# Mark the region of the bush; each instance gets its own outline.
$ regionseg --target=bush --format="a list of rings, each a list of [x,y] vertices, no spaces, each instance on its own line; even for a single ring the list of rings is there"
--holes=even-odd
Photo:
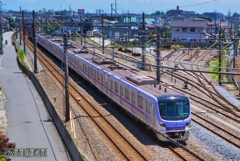
[[[5,158],[7,157],[3,156],[4,149],[9,148],[15,148],[16,144],[14,143],[9,143],[9,138],[4,135],[2,131],[0,131],[0,161],[8,161],[12,160],[9,158]]]

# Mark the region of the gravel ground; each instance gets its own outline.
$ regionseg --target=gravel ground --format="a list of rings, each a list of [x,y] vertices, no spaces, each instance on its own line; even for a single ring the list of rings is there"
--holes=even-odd
[[[149,152],[153,160],[171,160],[169,161],[176,160],[169,150],[160,143],[149,134],[147,130],[143,127],[138,127],[134,121],[121,110],[116,110],[114,104],[110,104],[103,98],[98,96],[100,95],[94,91],[93,91],[88,94],[92,96],[95,92],[96,97],[95,95],[92,99],[102,104],[107,103],[102,107],[105,112],[110,114],[116,126],[119,127],[126,137],[129,137],[132,142],[139,147],[144,148],[145,151]],[[190,138],[187,142],[187,146],[206,160],[212,161],[213,160],[240,160],[240,151],[238,148],[234,147],[215,135],[198,125],[193,123],[193,126]],[[85,157],[85,160],[119,160],[113,154],[111,150],[108,146],[106,140],[101,135],[98,130],[94,128],[84,115],[78,111],[79,118],[79,122],[75,121],[77,137],[76,142],[82,155]],[[53,88],[52,81],[53,80],[49,79],[45,72],[41,72],[41,76],[39,76],[45,88],[48,92],[51,99],[56,96],[59,96],[54,104],[58,112],[62,113],[63,105],[62,104],[63,102],[61,96],[60,98],[61,93],[57,87]],[[81,80],[75,80],[76,82],[80,82],[81,86],[90,86],[86,84]],[[64,118],[61,113],[59,117]],[[170,81],[163,78],[164,81]],[[70,105],[75,109],[74,105]],[[70,125],[67,125],[68,130]]]
[[[235,147],[224,140],[220,138],[214,134],[198,125],[193,123],[192,130],[192,137],[195,139],[207,148],[213,152],[217,155],[221,156],[224,160],[226,160],[231,161],[229,160],[235,161],[239,161],[240,159],[240,149]],[[206,159],[207,161],[207,158]]]
[[[197,124],[193,123],[192,126],[191,135],[188,141],[187,142],[187,147],[191,148],[193,143],[195,143],[195,147],[194,149],[201,149],[200,152],[196,151],[200,156],[207,160],[231,160],[236,161],[240,160],[240,149],[230,144],[221,138]],[[234,90],[229,90],[235,88],[231,85],[224,84],[224,87],[220,86],[215,86],[215,87],[219,92],[220,93],[231,102],[237,106],[240,107],[240,102],[236,97],[237,93],[238,95],[238,91]],[[172,81],[168,77],[164,77],[168,79],[162,79],[166,82]],[[213,155],[213,153],[217,155],[215,158]],[[191,93],[195,91],[191,89]],[[196,147],[201,146],[201,148],[196,148]],[[212,80],[210,77],[208,79]],[[236,128],[238,128],[237,125]]]
[[[221,86],[215,86],[215,87],[219,92],[220,93],[232,103],[237,106],[240,107],[240,102],[237,98],[236,100],[236,96],[235,98],[232,94],[228,93],[230,92],[228,91],[224,88]]]

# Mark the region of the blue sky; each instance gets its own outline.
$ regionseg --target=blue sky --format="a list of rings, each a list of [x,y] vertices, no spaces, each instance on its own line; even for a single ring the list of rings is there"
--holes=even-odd
[[[211,12],[215,11],[220,12],[227,14],[230,8],[231,13],[237,12],[240,13],[240,0],[117,0],[117,9],[118,13],[126,13],[127,11],[137,13],[141,13],[143,12],[148,13],[152,13],[158,10],[166,12],[168,10],[172,9],[176,9],[177,4],[181,9],[189,11],[195,11],[199,13],[207,12]],[[111,4],[115,4],[115,0],[0,0],[3,3],[2,8],[5,10],[19,10],[21,5],[22,10],[27,10],[31,11],[34,10],[36,11],[44,9],[42,8],[49,9],[57,10],[64,9],[69,9],[69,4],[73,10],[77,11],[77,9],[83,9],[87,12],[95,13],[96,9],[102,9],[106,12],[110,13]]]

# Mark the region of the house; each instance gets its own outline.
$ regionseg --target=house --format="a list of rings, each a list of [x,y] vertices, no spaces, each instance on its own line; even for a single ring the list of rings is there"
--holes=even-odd
[[[191,41],[196,42],[205,42],[205,39],[206,37],[204,33],[207,26],[207,22],[205,21],[172,21],[170,27],[171,25],[171,34],[172,40],[178,41],[189,42]]]
[[[2,27],[3,31],[8,31],[12,28],[10,28],[10,23],[9,19],[3,18],[2,19]]]
[[[223,34],[225,39],[229,39],[233,36],[231,34],[235,31],[231,31],[231,28],[225,23],[216,22],[218,23],[210,22],[208,22],[207,25],[205,32],[206,31],[204,34],[208,36],[210,38],[215,39],[219,38],[219,32],[221,28],[221,34]]]

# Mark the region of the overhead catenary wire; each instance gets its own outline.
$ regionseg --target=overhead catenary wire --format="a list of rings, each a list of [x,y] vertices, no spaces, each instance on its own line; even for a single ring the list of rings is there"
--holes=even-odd
[[[229,73],[231,72],[215,72],[205,71],[193,70],[181,69],[177,69],[173,67],[169,67],[163,66],[160,65],[161,68],[171,69],[183,71],[187,71],[196,72],[207,73],[218,74],[235,75],[240,75],[240,73],[233,72]],[[116,58],[120,58],[120,59],[134,63],[138,63],[140,62],[130,60],[124,57],[123,57],[116,55],[115,56]],[[148,54],[144,54],[148,57],[154,58],[157,59],[161,59],[163,58],[159,58],[153,55],[154,54],[149,53],[150,52],[146,50],[146,53],[147,53],[151,54],[151,56],[146,55]],[[146,65],[155,67],[159,67],[158,66],[153,64],[147,63],[144,64]],[[59,26],[61,28],[65,31],[68,31],[66,30],[57,22],[56,22]],[[85,38],[79,34],[76,31],[76,34],[81,38]],[[223,69],[230,69],[227,67],[220,67]],[[106,52],[106,54],[110,55],[113,53],[109,52],[111,53]],[[47,20],[48,25],[53,29],[51,25],[50,25],[48,21]],[[165,60],[165,61],[172,62],[174,61],[169,60]],[[207,67],[203,65],[195,65],[198,66],[200,66]],[[207,66],[208,68],[217,68],[215,67],[209,67]],[[182,63],[185,64],[192,64],[190,63]],[[102,36],[104,36],[103,35],[99,33],[101,37]],[[101,47],[99,47],[99,50],[101,50]],[[91,40],[91,39],[87,37],[87,38]],[[103,37],[105,38],[107,39],[107,37]],[[74,41],[74,42],[78,44],[78,43]],[[239,68],[235,68],[236,70]],[[148,43],[150,41],[149,39]]]

